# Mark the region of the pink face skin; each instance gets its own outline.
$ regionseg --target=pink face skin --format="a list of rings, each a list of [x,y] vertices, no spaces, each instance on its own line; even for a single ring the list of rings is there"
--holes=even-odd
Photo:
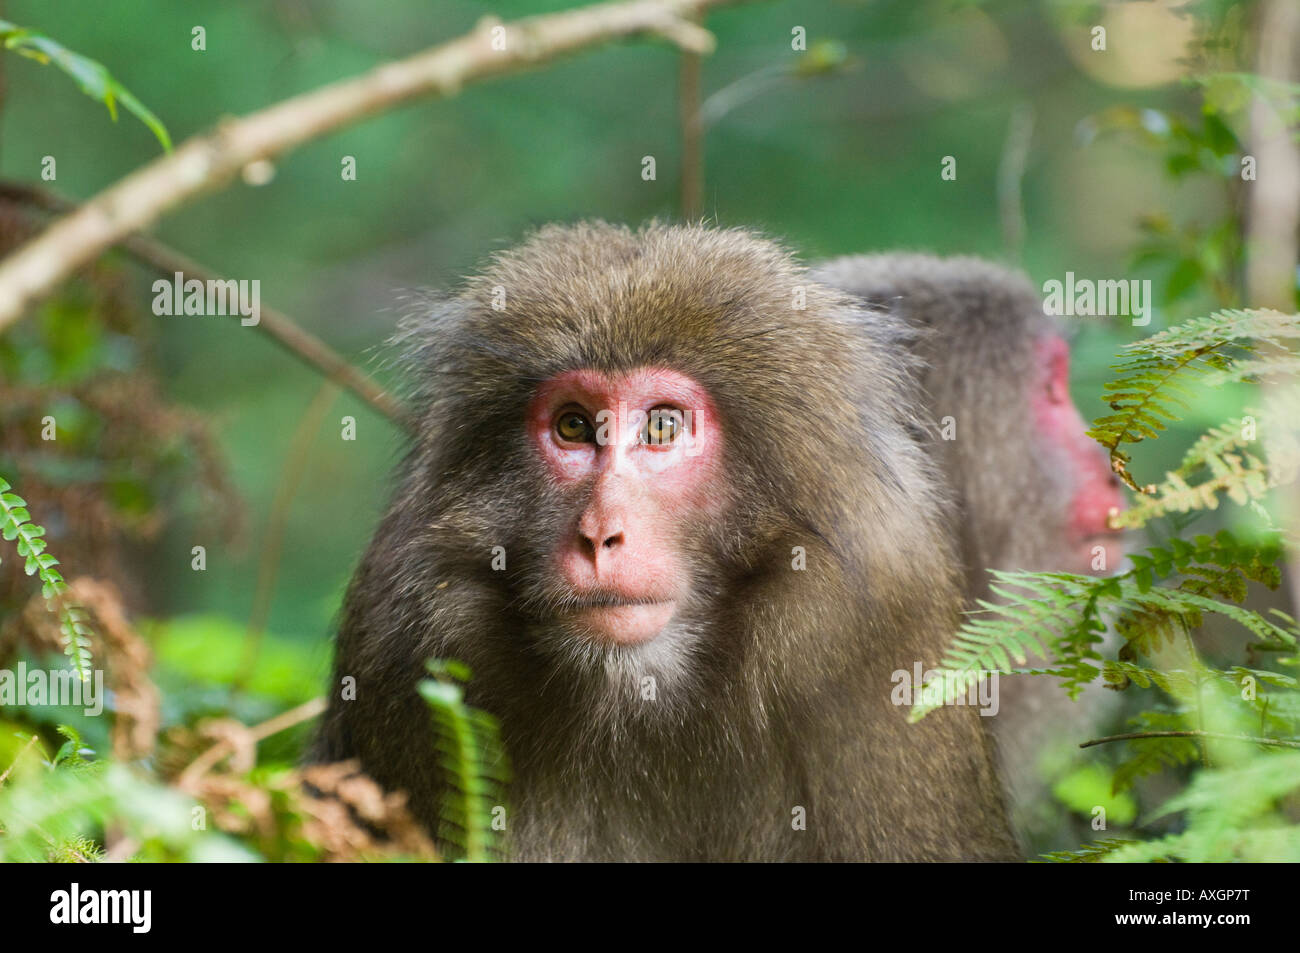
[[[527,432],[555,485],[582,498],[582,512],[560,541],[554,554],[555,568],[578,606],[570,615],[594,638],[623,646],[649,642],[667,626],[687,592],[687,568],[676,544],[682,529],[715,511],[718,495],[711,492],[722,456],[715,407],[704,389],[689,377],[666,369],[645,368],[615,375],[585,369],[567,372],[541,384],[526,413]]]
[[[1078,557],[1078,565],[1066,568],[1078,572],[1087,572],[1093,566],[1093,546],[1105,546],[1107,568],[1116,567],[1123,554],[1116,534],[1108,525],[1108,514],[1125,506],[1119,481],[1109,467],[1105,452],[1086,433],[1084,423],[1069,394],[1069,350],[1065,341],[1055,335],[1039,339],[1036,346],[1040,378],[1030,400],[1038,429],[1046,443],[1059,449],[1069,471],[1074,476],[1074,490],[1069,506],[1066,526],[1072,549]]]

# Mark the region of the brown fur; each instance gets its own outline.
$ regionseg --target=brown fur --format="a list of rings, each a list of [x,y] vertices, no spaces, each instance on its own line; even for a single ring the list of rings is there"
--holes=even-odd
[[[904,321],[916,332],[914,350],[923,363],[924,414],[921,421],[932,454],[940,461],[956,506],[954,518],[965,573],[967,606],[991,599],[989,568],[1082,571],[1064,549],[1066,511],[1075,488],[1069,465],[1043,445],[1030,410],[1030,389],[1034,384],[1034,341],[1059,330],[1043,312],[1042,299],[1023,274],[974,258],[940,258],[918,254],[882,254],[844,257],[816,266],[814,277],[859,297],[868,308],[868,321],[876,308]],[[1021,676],[1001,678],[999,715],[985,720],[997,743],[1001,775],[1023,844],[1051,838],[1064,830],[1061,812],[1043,813],[1050,798],[1035,765],[1039,754],[1079,740],[1102,719],[1114,699],[1098,688],[1073,704],[1051,678]],[[957,440],[938,439],[938,421],[949,414],[957,419]]]
[[[498,716],[513,768],[508,833],[514,857],[527,860],[991,860],[1015,856],[978,715],[971,708],[945,708],[912,727],[890,699],[892,671],[935,662],[956,624],[961,592],[941,515],[944,504],[929,462],[906,428],[916,414],[898,323],[884,316],[868,321],[853,298],[813,282],[781,247],[743,231],[651,225],[639,231],[592,223],[541,229],[406,329],[402,342],[421,378],[422,431],[403,467],[392,504],[350,588],[339,633],[335,685],[315,754],[320,761],[356,756],[381,784],[410,791],[415,813],[432,822],[441,783],[430,746],[429,715],[413,690],[428,657],[460,658],[474,670],[469,700]],[[649,365],[672,368],[702,382],[720,409],[729,490],[722,519],[676,540],[691,559],[694,599],[681,610],[686,624],[671,644],[623,648],[563,640],[536,610],[549,583],[544,558],[573,517],[572,503],[553,491],[521,434],[524,408],[538,382],[572,368],[617,370]],[[338,678],[357,677],[357,701],[338,700]],[[642,701],[636,688],[647,674],[657,679],[657,701]],[[495,544],[509,553],[505,573],[488,568]],[[807,548],[807,570],[791,569],[793,546]],[[488,306],[497,285],[508,294],[505,312]],[[795,807],[807,809],[807,831],[791,830]],[[791,309],[797,285],[806,289],[807,310]]]

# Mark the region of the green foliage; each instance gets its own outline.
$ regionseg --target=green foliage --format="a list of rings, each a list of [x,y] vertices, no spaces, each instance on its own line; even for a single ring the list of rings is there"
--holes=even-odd
[[[1197,177],[1219,184],[1236,178],[1243,149],[1234,131],[1239,113],[1250,103],[1226,82],[1212,84],[1206,76],[1207,89],[1216,94],[1207,97],[1200,112],[1193,115],[1147,106],[1141,108],[1126,104],[1109,107],[1085,121],[1082,130],[1087,140],[1100,136],[1116,136],[1158,153],[1164,172],[1175,182]],[[1141,236],[1129,263],[1134,269],[1150,265],[1162,266],[1165,272],[1161,298],[1168,307],[1205,294],[1220,307],[1238,304],[1235,270],[1242,255],[1242,238],[1238,218],[1228,210],[1210,221],[1178,220],[1163,212],[1146,212],[1137,219]]]
[[[1116,576],[1096,577],[1075,574],[990,571],[996,581],[990,588],[1001,602],[979,601],[980,610],[971,615],[958,633],[943,660],[939,676],[959,695],[985,672],[1057,675],[1072,698],[1103,672],[1098,646],[1107,627],[1101,619],[1108,614],[1118,616],[1117,629],[1139,644],[1153,632],[1167,637],[1169,622],[1195,627],[1206,612],[1222,615],[1242,625],[1270,647],[1294,647],[1293,634],[1254,611],[1209,597],[1206,591],[1244,599],[1247,579],[1276,588],[1281,576],[1276,563],[1282,552],[1275,538],[1256,543],[1240,541],[1223,530],[1215,536],[1199,535],[1190,542],[1175,538],[1165,547],[1149,547],[1146,554],[1131,554],[1133,568]],[[937,696],[912,707],[914,721],[942,703]],[[1033,654],[1050,659],[1048,668],[1020,669]],[[1175,575],[1184,577],[1178,588],[1158,587],[1154,583]],[[1163,678],[1156,671],[1149,678]]]
[[[271,701],[275,710],[300,704],[318,695],[326,670],[324,653],[302,643],[273,633],[261,635],[256,668],[241,681],[246,660],[248,632],[247,626],[226,617],[214,615],[184,615],[141,623],[141,630],[148,638],[156,654],[160,680],[185,684],[229,688],[239,683],[244,692]]]
[[[1130,718],[1126,734],[1097,741],[1126,744],[1104,795],[1096,783],[1109,774],[1096,765],[1094,774],[1057,786],[1057,797],[1077,811],[1103,804],[1161,771],[1190,776],[1187,786],[1142,823],[1146,826],[1178,814],[1184,829],[1143,842],[1118,840],[1043,856],[1057,862],[1126,861],[1295,860],[1300,854],[1300,829],[1284,811],[1300,786],[1295,747],[1300,746],[1300,696],[1294,676],[1254,665],[1211,665],[1203,659],[1195,637],[1209,615],[1226,618],[1248,634],[1240,643],[1250,653],[1271,653],[1281,666],[1300,666],[1296,620],[1275,610],[1266,616],[1246,605],[1252,582],[1273,589],[1281,585],[1282,538],[1275,530],[1250,540],[1228,530],[1184,538],[1177,523],[1168,539],[1129,556],[1130,568],[1113,576],[993,571],[995,601],[983,601],[955,638],[935,683],[957,693],[988,670],[1058,676],[1072,697],[1100,676],[1109,689],[1158,692],[1157,701]],[[1112,526],[1142,526],[1159,517],[1216,510],[1222,497],[1272,520],[1265,506],[1276,486],[1294,483],[1300,463],[1294,431],[1295,380],[1282,380],[1265,411],[1251,410],[1201,434],[1160,484],[1141,488],[1128,470],[1132,459],[1122,448],[1155,438],[1188,413],[1199,389],[1287,376],[1300,364],[1287,347],[1300,336],[1300,317],[1269,311],[1226,310],[1167,329],[1127,347],[1131,357],[1114,368],[1120,376],[1105,386],[1112,413],[1097,420],[1089,433],[1110,451],[1113,470],[1141,495],[1130,510],[1112,517]],[[1122,640],[1115,658],[1103,658],[1100,651],[1108,627]],[[930,693],[912,711],[918,718],[943,700]],[[1032,654],[1048,659],[1043,668],[1018,669]],[[1124,827],[1132,820],[1108,810],[1108,819]]]
[[[1243,72],[1219,72],[1196,77],[1192,81],[1204,89],[1204,110],[1207,115],[1223,114],[1230,116],[1243,114],[1259,96],[1278,112],[1282,119],[1290,125],[1300,124],[1300,84],[1282,81],[1269,77]]]
[[[1300,830],[1284,809],[1300,785],[1295,751],[1300,723],[1300,696],[1294,676],[1255,666],[1206,664],[1195,637],[1208,613],[1226,617],[1249,632],[1248,652],[1275,653],[1278,665],[1298,665],[1296,620],[1274,610],[1269,618],[1245,607],[1251,581],[1275,589],[1280,583],[1281,538],[1275,533],[1249,543],[1226,531],[1188,541],[1178,535],[1182,525],[1171,521],[1175,531],[1164,544],[1131,556],[1132,569],[1101,583],[1036,580],[1031,591],[1059,607],[1067,592],[1086,599],[1086,619],[1108,618],[1123,641],[1116,658],[1104,660],[1100,671],[1109,688],[1155,690],[1165,697],[1129,719],[1123,740],[1126,750],[1113,774],[1113,791],[1133,790],[1141,779],[1166,771],[1188,776],[1187,786],[1144,821],[1147,825],[1178,815],[1184,829],[1149,841],[1113,845],[1099,857],[1109,862],[1296,860]],[[1139,527],[1161,517],[1215,510],[1223,497],[1273,522],[1266,506],[1275,487],[1294,484],[1300,467],[1300,452],[1294,434],[1297,358],[1292,346],[1300,334],[1300,316],[1264,310],[1226,310],[1167,329],[1127,347],[1132,357],[1113,368],[1120,377],[1105,386],[1112,413],[1097,420],[1090,434],[1110,451],[1113,470],[1140,494],[1135,505],[1112,519],[1113,526]],[[1190,413],[1193,400],[1206,389],[1271,380],[1266,409],[1251,409],[1201,434],[1160,484],[1141,487],[1128,469],[1132,458],[1120,448],[1158,437],[1169,424]],[[1082,621],[1065,615],[1058,644],[1064,669],[1076,678],[1083,672],[1076,634]],[[1011,618],[995,610],[979,634],[987,642],[1016,641],[998,629]],[[1226,137],[1220,155],[1232,151]],[[1048,859],[1072,860],[1067,852]]]
[[[191,821],[198,806],[192,799],[119,763],[101,763],[93,770],[40,769],[9,780],[0,790],[0,820],[5,830],[0,839],[0,861],[96,860],[102,853],[96,845],[109,825],[136,844],[135,859],[154,862],[167,861],[217,862],[250,861],[258,859],[226,835],[195,829]]]
[[[1197,352],[1234,345],[1244,350],[1251,350],[1264,343],[1286,348],[1289,341],[1300,338],[1300,316],[1266,309],[1235,309],[1217,312],[1207,317],[1197,318],[1158,332],[1127,346],[1126,350],[1134,353],[1174,358],[1185,357]],[[1125,365],[1117,365],[1115,369],[1123,371]]]
[[[58,619],[66,655],[83,681],[89,678],[91,670],[90,631],[85,610],[69,600],[66,594],[67,586],[56,567],[60,563],[53,555],[46,552],[45,528],[33,523],[25,501],[13,492],[9,482],[0,477],[0,533],[6,541],[16,541],[17,554],[25,560],[25,571],[28,576],[37,575],[42,583],[42,594],[48,606]]]
[[[1127,756],[1114,773],[1112,781],[1114,791],[1129,790],[1139,778],[1152,775],[1164,770],[1178,768],[1195,763],[1200,756],[1200,750],[1195,740],[1189,737],[1155,736],[1131,739],[1127,743]],[[1129,731],[1146,733],[1179,731],[1189,728],[1188,720],[1182,713],[1171,711],[1146,711],[1128,720]],[[1139,666],[1129,666],[1135,670]]]
[[[439,840],[461,850],[464,861],[481,861],[494,859],[500,855],[500,839],[492,823],[495,811],[504,810],[504,792],[508,771],[496,721],[488,714],[465,704],[462,685],[472,677],[467,667],[455,661],[432,660],[427,669],[435,677],[421,681],[419,690],[431,709],[436,739],[435,743],[445,780]]]
[[[1227,768],[1204,770],[1194,776],[1185,790],[1165,803],[1156,817],[1183,811],[1186,816],[1186,830],[1145,843],[1130,844],[1109,854],[1105,860],[1119,862],[1148,862],[1165,857],[1182,862],[1293,862],[1300,861],[1300,826],[1288,821],[1282,805],[1300,789],[1300,752],[1288,752],[1250,759]]]
[[[1102,840],[1075,850],[1051,852],[1041,855],[1045,861],[1061,863],[1095,863],[1105,861],[1120,849],[1140,842],[1126,839],[1114,838]]]
[[[1217,509],[1223,496],[1241,506],[1246,506],[1270,523],[1271,517],[1263,505],[1271,490],[1294,481],[1300,466],[1300,447],[1289,424],[1279,412],[1251,411],[1244,415],[1207,430],[1185,454],[1182,464],[1175,470],[1167,472],[1164,480],[1147,487],[1132,506],[1115,516],[1112,522],[1117,527],[1140,527],[1159,517]]]
[[[76,836],[69,840],[55,845],[48,851],[47,860],[52,863],[93,863],[102,862],[105,858],[105,853],[99,844],[93,839],[83,836]]]
[[[1105,385],[1106,399],[1113,413],[1097,419],[1088,433],[1110,452],[1112,467],[1131,489],[1142,490],[1129,471],[1130,456],[1119,448],[1158,437],[1167,426],[1187,410],[1196,386],[1204,386],[1206,377],[1217,371],[1216,382],[1222,383],[1225,374],[1234,369],[1233,353],[1250,352],[1261,344],[1282,347],[1287,340],[1300,338],[1300,316],[1265,310],[1225,310],[1157,333],[1125,348],[1133,357],[1112,367],[1120,376]],[[1228,486],[1240,486],[1258,477],[1244,468],[1239,474],[1224,474]]]
[[[119,102],[149,128],[167,152],[172,150],[170,137],[163,123],[128,90],[112,76],[102,64],[72,51],[45,35],[0,19],[0,37],[6,48],[44,64],[52,63],[73,79],[81,90],[91,98],[104,103],[114,121],[117,117],[117,106]]]
[[[72,769],[84,768],[93,764],[93,760],[88,760],[87,756],[93,757],[94,751],[86,747],[79,733],[73,727],[66,725],[58,725],[57,732],[66,739],[51,760],[51,767],[63,766]]]
[[[1137,813],[1136,801],[1130,796],[1120,791],[1115,783],[1111,773],[1103,766],[1094,762],[1082,765],[1055,783],[1053,793],[1057,800],[1078,814],[1090,819],[1096,807],[1104,808],[1107,821],[1125,828],[1132,823]]]

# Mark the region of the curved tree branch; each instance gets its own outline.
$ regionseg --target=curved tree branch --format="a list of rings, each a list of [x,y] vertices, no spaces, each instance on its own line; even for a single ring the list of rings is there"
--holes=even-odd
[[[507,22],[485,17],[471,33],[416,55],[294,97],[244,117],[228,119],[119,181],[0,262],[0,332],[18,320],[31,303],[53,290],[64,279],[123,238],[150,225],[171,208],[228,183],[249,163],[272,159],[308,141],[418,97],[454,95],[465,83],[533,68],[570,53],[615,40],[648,35],[662,36],[691,53],[707,53],[713,49],[713,36],[691,19],[712,8],[741,0],[629,0]]]
[[[409,430],[414,423],[405,407],[364,372],[284,313],[267,305],[261,305],[260,319],[255,328],[324,376],[349,390],[395,424]],[[132,235],[121,240],[120,247],[141,265],[169,279],[177,272],[206,283],[211,280],[224,280],[222,276],[164,244],[144,235]],[[63,215],[74,214],[79,206],[50,191],[33,186],[0,180],[0,200]],[[236,311],[232,316],[237,320],[241,317]]]

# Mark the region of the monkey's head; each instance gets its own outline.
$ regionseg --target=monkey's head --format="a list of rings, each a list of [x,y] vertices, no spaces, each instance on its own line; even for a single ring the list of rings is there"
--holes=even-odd
[[[1120,566],[1125,544],[1119,532],[1110,526],[1110,515],[1126,505],[1118,478],[1110,469],[1108,457],[1087,434],[1087,428],[1069,390],[1070,353],[1066,341],[1045,321],[1040,321],[1033,339],[1034,375],[1028,383],[1032,423],[1041,451],[1034,465],[1056,491],[1050,504],[1053,514],[1061,514],[1062,569],[1082,573],[1112,570]]]
[[[767,597],[777,576],[785,593],[799,559],[814,567],[797,589],[805,624],[831,603],[853,604],[874,563],[893,567],[874,581],[873,598],[896,600],[946,581],[944,545],[927,520],[896,499],[901,487],[929,488],[927,464],[906,432],[908,374],[893,339],[900,327],[883,317],[864,333],[859,306],[849,296],[813,282],[782,248],[746,232],[652,225],[639,231],[593,223],[542,229],[518,247],[499,255],[458,293],[412,324],[406,343],[425,381],[419,442],[408,465],[406,498],[423,509],[425,554],[411,556],[438,566],[439,583],[462,588],[508,620],[497,635],[483,635],[499,651],[542,658],[614,679],[698,675],[750,653],[748,614],[767,613],[766,628],[781,631],[781,607]]]
[[[823,264],[815,277],[858,296],[872,308],[894,312],[916,330],[931,441],[956,498],[971,595],[987,597],[988,568],[1056,570],[1081,573],[1111,571],[1121,563],[1124,544],[1108,523],[1109,512],[1124,505],[1123,495],[1103,450],[1092,440],[1069,391],[1070,352],[1061,332],[1043,313],[1042,300],[1023,275],[975,258],[940,258],[915,254],[848,256]]]

